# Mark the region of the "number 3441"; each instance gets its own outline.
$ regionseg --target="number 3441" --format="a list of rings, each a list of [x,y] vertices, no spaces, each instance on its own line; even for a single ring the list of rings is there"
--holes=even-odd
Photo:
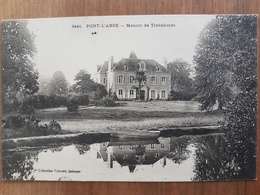
[[[82,28],[82,26],[80,25],[74,25],[73,23],[72,28]]]

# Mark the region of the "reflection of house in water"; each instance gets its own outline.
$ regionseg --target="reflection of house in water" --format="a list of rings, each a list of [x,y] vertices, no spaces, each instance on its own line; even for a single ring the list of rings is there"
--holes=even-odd
[[[97,158],[101,158],[105,161],[103,162],[107,162],[108,158],[107,152],[107,148],[108,142],[102,142],[104,143],[100,143],[97,149],[98,150],[97,154]]]
[[[119,140],[112,140],[108,143],[101,143],[99,147],[98,158],[102,157],[105,162],[107,161],[110,167],[113,168],[114,161],[118,162],[122,166],[128,166],[131,173],[134,171],[137,165],[152,165],[158,161],[158,160],[162,159],[162,163],[163,167],[166,166],[166,156],[170,151],[170,138],[160,138],[157,140],[123,140],[125,141]]]

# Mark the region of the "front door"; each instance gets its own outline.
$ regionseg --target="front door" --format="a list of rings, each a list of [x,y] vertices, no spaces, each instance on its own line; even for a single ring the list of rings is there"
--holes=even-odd
[[[141,90],[140,93],[140,100],[145,100],[145,90]]]

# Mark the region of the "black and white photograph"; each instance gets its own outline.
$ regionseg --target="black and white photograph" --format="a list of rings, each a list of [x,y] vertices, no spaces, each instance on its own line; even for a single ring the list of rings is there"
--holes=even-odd
[[[257,68],[258,64],[257,15],[131,15],[127,16],[101,16],[2,20],[2,54],[2,179],[8,181],[96,181],[137,182],[178,182],[256,180],[257,140]]]

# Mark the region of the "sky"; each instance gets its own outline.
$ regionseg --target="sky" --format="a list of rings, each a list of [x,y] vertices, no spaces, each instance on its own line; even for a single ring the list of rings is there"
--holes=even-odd
[[[118,62],[120,59],[129,57],[130,52],[134,51],[139,59],[153,59],[162,64],[166,60],[169,62],[180,58],[192,64],[193,55],[199,34],[206,24],[214,18],[214,15],[165,15],[149,16],[145,16],[109,16],[87,17],[62,18],[42,19],[30,19],[28,23],[28,28],[35,36],[35,44],[37,52],[33,59],[36,65],[35,67],[39,72],[42,77],[50,78],[55,71],[62,71],[70,84],[73,84],[75,76],[81,69],[85,69],[91,74],[96,73],[97,67],[113,56],[114,62]]]

